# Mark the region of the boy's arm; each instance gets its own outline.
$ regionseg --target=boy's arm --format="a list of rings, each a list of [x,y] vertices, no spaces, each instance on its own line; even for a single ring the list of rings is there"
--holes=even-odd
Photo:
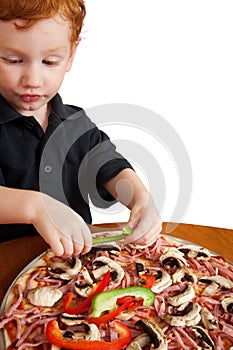
[[[65,256],[76,255],[87,252],[91,249],[92,241],[91,234],[88,227],[80,216],[66,205],[44,194],[35,191],[14,189],[0,186],[0,224],[10,224],[17,223],[32,224],[45,241],[49,244],[54,253],[59,256],[63,255]]]
[[[132,169],[125,169],[116,176],[106,183],[104,186],[112,196],[131,210],[131,212],[128,225],[134,229],[134,233],[125,240],[141,245],[147,245],[152,243],[157,237],[161,231],[162,227],[162,221],[151,196],[140,179]]]

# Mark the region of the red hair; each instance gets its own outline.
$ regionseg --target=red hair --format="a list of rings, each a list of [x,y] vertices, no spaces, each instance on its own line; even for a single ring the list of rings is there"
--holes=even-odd
[[[21,19],[25,22],[21,25],[15,24],[18,29],[27,29],[31,27],[35,22],[42,19],[51,18],[58,14],[64,19],[69,21],[70,25],[71,33],[70,37],[71,45],[75,45],[75,42],[79,40],[80,34],[83,24],[84,19],[86,14],[86,10],[84,0],[0,0],[0,20],[6,20]]]

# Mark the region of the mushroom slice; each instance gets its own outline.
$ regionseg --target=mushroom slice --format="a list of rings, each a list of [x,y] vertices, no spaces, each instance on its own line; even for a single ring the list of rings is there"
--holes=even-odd
[[[182,304],[186,303],[192,300],[195,296],[195,292],[192,286],[190,285],[186,285],[184,289],[180,292],[177,293],[172,296],[167,297],[167,302],[173,306],[178,306]]]
[[[62,261],[60,260],[52,262],[48,268],[48,271],[51,276],[62,279],[63,280],[70,280],[79,273],[80,270],[82,265],[81,260],[75,257],[70,258],[72,259],[67,259],[66,261]]]
[[[63,337],[66,338],[76,339],[95,340],[100,340],[100,333],[98,327],[94,324],[88,324],[88,323],[83,321],[83,322],[78,325],[81,329],[80,331],[73,331],[75,332],[68,330],[63,332]]]
[[[167,350],[168,346],[166,337],[163,331],[155,321],[149,320],[140,320],[136,322],[136,325],[140,326],[143,330],[144,332],[148,334],[151,340],[152,346],[151,345],[151,350]]]
[[[194,258],[198,260],[207,260],[209,259],[211,255],[208,249],[194,245],[184,245],[178,248],[182,253],[183,253],[189,258]]]
[[[120,320],[126,321],[130,319],[134,316],[135,316],[136,312],[135,310],[129,310],[126,312],[122,312],[117,316],[115,317]]]
[[[65,325],[70,326],[79,325],[85,321],[85,320],[84,316],[80,315],[73,315],[65,313],[64,313],[60,315],[60,319]]]
[[[223,299],[221,303],[223,308],[226,313],[227,311],[227,313],[232,315],[233,313],[233,297],[228,297],[224,299]]]
[[[184,254],[176,248],[172,247],[170,247],[165,249],[163,254],[161,255],[160,260],[163,266],[174,267],[178,268],[185,265],[186,266],[188,266],[188,264],[185,258],[184,259]]]
[[[192,327],[193,332],[194,332],[198,339],[201,343],[201,349],[214,350],[215,350],[215,345],[213,341],[210,337],[208,333],[203,328],[199,326],[194,326],[196,327]]]
[[[113,260],[109,258],[104,256],[99,256],[101,257],[96,258],[93,263],[93,268],[94,266],[93,273],[94,276],[96,280],[100,279],[109,269],[110,271],[112,280],[116,283],[120,282],[123,279],[124,275],[124,271],[120,265],[116,262]]]
[[[172,284],[172,280],[170,274],[165,271],[165,270],[162,269],[157,271],[156,272],[155,274],[156,280],[152,288],[151,288],[154,293],[159,293],[166,289],[168,287]]]
[[[206,308],[202,308],[201,311],[201,319],[203,324],[205,328],[209,330],[213,330],[217,328],[218,328],[218,322],[217,318],[215,318],[213,314],[207,309]]]
[[[27,297],[30,303],[36,306],[51,307],[59,300],[62,298],[63,294],[60,289],[49,286],[42,286],[31,290],[28,292]]]
[[[86,267],[82,267],[80,271],[80,274],[81,272],[86,283],[80,284],[77,280],[74,284],[74,289],[78,295],[85,298],[89,296],[93,290],[93,281]]]
[[[87,282],[85,283],[91,284],[89,285],[93,284],[93,280],[90,275],[87,268],[83,266],[80,271],[81,272],[83,276],[85,281]]]
[[[138,276],[139,276],[144,273],[145,273],[145,269],[143,264],[139,262],[136,262],[135,265]]]
[[[117,255],[119,255],[121,249],[116,243],[112,242],[111,245],[105,244],[101,244],[93,246],[88,254],[93,253],[91,252],[103,251],[107,251],[112,254]]]
[[[181,266],[183,267],[178,268],[174,274],[172,276],[173,283],[182,282],[184,281],[191,284],[196,284],[197,282],[197,278],[195,274],[187,267],[185,266]]]
[[[93,286],[86,283],[84,284],[79,285],[78,282],[75,282],[74,285],[74,289],[77,294],[82,297],[86,298],[90,295],[93,290]]]
[[[233,283],[228,279],[222,276],[218,275],[214,276],[205,276],[200,279],[199,280],[200,283],[208,284],[208,285],[204,290],[202,293],[202,295],[207,296],[211,296],[215,294],[219,288],[231,289],[233,287]]]
[[[151,339],[149,335],[145,333],[142,333],[142,334],[138,336],[127,346],[126,350],[142,350],[142,348],[150,344],[151,343]]]
[[[197,325],[200,321],[201,319],[200,312],[201,308],[199,304],[195,302],[189,302],[189,304],[183,309],[174,314],[171,314],[167,313],[164,315],[164,319],[169,325],[174,326],[193,326]]]

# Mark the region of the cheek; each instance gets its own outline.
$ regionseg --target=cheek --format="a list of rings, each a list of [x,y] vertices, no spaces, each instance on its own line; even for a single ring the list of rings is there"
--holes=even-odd
[[[62,83],[64,78],[65,72],[64,70],[59,70],[57,71],[51,72],[47,77],[46,82],[44,81],[45,88],[47,89],[56,91],[60,87]]]
[[[2,69],[4,68],[0,67],[0,75],[1,79],[0,80],[0,84],[2,87],[4,86],[8,87],[12,87],[16,83],[18,78],[17,73],[12,70]]]

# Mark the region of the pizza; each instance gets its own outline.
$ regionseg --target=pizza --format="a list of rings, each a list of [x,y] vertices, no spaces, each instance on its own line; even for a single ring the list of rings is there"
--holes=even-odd
[[[4,342],[4,350],[59,350],[70,349],[125,350],[219,349],[233,349],[233,268],[230,262],[202,247],[167,236],[161,236],[151,246],[145,247],[124,244],[120,241],[113,243],[104,243],[93,246],[90,252],[79,257],[63,258],[54,256],[52,252],[46,252],[35,260],[16,280],[8,293],[0,321]],[[105,232],[104,237],[112,235]]]

